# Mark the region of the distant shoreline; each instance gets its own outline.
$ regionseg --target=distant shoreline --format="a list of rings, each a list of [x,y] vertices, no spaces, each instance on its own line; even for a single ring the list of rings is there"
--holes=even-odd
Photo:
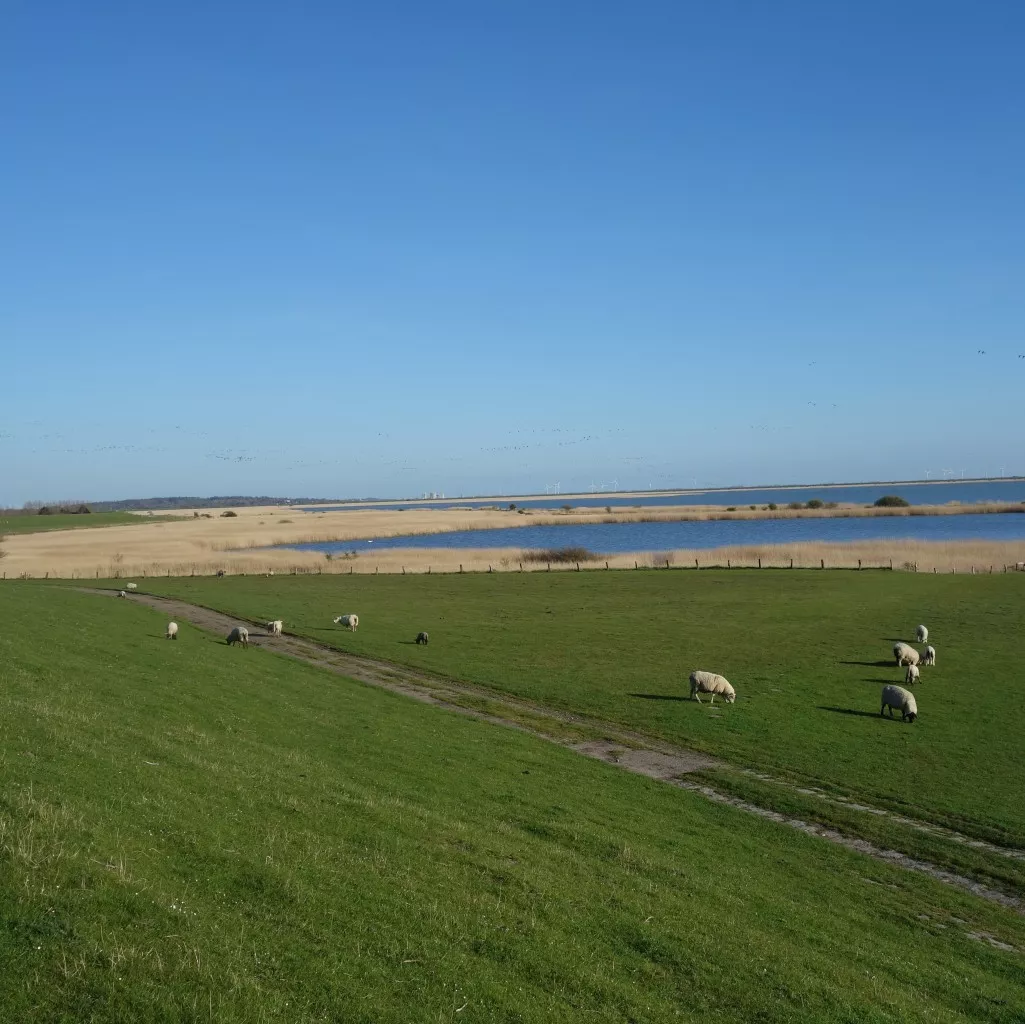
[[[657,489],[649,490],[550,493],[461,495],[432,498],[367,498],[312,501],[299,504],[299,508],[324,504],[352,506],[373,506],[383,504],[402,504],[412,506],[440,502],[498,502],[534,500],[620,498],[641,498],[651,496],[677,496],[743,493],[753,491],[774,491],[805,492],[810,490],[844,488],[941,486],[998,483],[1025,483],[1025,477],[1018,476],[991,478],[972,478],[936,480],[872,481],[837,483],[736,485],[726,487]]]

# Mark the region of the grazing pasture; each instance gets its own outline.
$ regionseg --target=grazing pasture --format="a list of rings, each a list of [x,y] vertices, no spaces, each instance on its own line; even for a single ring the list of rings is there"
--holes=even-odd
[[[563,750],[529,735],[465,718],[332,675],[257,648],[242,653],[182,622],[178,644],[164,642],[166,617],[133,601],[114,601],[42,584],[8,582],[0,591],[0,914],[0,1020],[460,1021],[1019,1021],[1025,1013],[1025,918],[930,880]],[[307,601],[329,620],[340,606],[358,609],[362,628],[339,643],[384,645],[391,625],[384,612],[400,591],[318,592],[306,581],[275,581],[274,606],[290,622]],[[404,621],[405,654],[426,659],[453,647],[453,613],[437,590],[420,590],[416,606],[433,635],[430,648],[416,648]],[[488,597],[482,581],[453,580],[467,587],[464,614],[486,624],[504,607],[521,626],[526,607]],[[574,589],[546,592],[581,625],[596,611],[582,578]],[[475,655],[497,675],[503,652],[522,665],[530,637],[509,626],[490,659]],[[592,643],[604,636],[611,680],[627,659],[609,653],[632,638],[627,622],[610,639],[601,618],[589,630]],[[255,581],[226,581],[216,600],[246,603]],[[949,627],[939,599],[926,610],[938,646]],[[679,688],[650,679],[648,691],[678,696]],[[708,715],[698,707],[669,702],[679,714]],[[920,734],[885,722],[890,737]],[[746,672],[729,670],[743,696]],[[533,638],[536,658],[551,634]]]
[[[41,515],[33,513],[13,514],[0,514],[0,535],[9,535],[126,525],[143,525],[157,521],[168,521],[182,517],[167,515],[143,515],[126,512],[98,512],[86,514],[60,514]]]
[[[346,576],[153,580],[150,588],[258,621],[273,612],[288,621],[290,631],[352,651],[420,667],[558,708],[582,713],[725,758],[735,764],[822,786],[994,841],[1025,846],[1025,703],[1020,662],[1025,624],[1025,575],[941,576],[881,572],[733,571],[708,570],[377,577]],[[940,665],[924,668],[916,692],[920,715],[914,725],[879,720],[881,686],[904,681],[891,653],[896,639],[912,640],[918,623],[927,621]],[[737,691],[736,705],[714,710],[689,701],[688,675],[694,668],[723,673]],[[358,610],[361,630],[353,635],[330,622],[342,610]],[[417,629],[430,631],[429,648],[411,643]]]

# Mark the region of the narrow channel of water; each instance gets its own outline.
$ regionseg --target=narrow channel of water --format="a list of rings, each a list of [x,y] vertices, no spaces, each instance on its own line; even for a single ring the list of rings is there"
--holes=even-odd
[[[1025,541],[1025,514],[985,514],[969,513],[960,515],[835,518],[806,518],[684,522],[592,523],[477,530],[294,545],[289,548],[327,552],[368,551],[393,548],[435,548],[458,549],[515,547],[539,549],[578,546],[602,554],[694,548],[704,549],[736,545],[759,545],[804,542],[845,542],[890,539],[911,539],[929,541],[981,540],[992,541]]]
[[[898,494],[914,505],[927,504],[994,502],[1025,502],[1025,479],[1008,480],[925,482],[901,484],[842,485],[815,487],[757,488],[742,490],[681,491],[628,495],[607,492],[584,497],[551,496],[540,498],[515,498],[447,499],[407,501],[387,501],[331,506],[311,506],[301,509],[306,512],[351,511],[368,508],[395,510],[410,508],[433,509],[507,507],[511,503],[523,508],[559,508],[568,503],[574,507],[697,505],[733,505],[741,507],[774,503],[783,507],[794,501],[804,502],[815,497],[823,501],[867,505],[886,494]]]

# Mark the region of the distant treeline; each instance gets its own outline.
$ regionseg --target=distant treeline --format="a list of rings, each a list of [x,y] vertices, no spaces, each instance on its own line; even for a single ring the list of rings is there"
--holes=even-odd
[[[91,512],[172,510],[185,508],[238,507],[296,504],[340,504],[357,499],[293,498],[269,496],[245,496],[232,495],[207,497],[185,496],[160,497],[86,502],[79,499],[72,501],[27,501],[21,510],[6,510],[5,514],[16,514],[20,512],[38,514],[41,509],[46,508],[53,512],[93,511]]]
[[[249,496],[227,495],[206,497],[184,496],[162,497],[93,502],[90,506],[97,511],[111,511],[170,510],[186,508],[242,507],[272,505],[336,503],[335,499],[313,498],[291,498],[276,496]]]

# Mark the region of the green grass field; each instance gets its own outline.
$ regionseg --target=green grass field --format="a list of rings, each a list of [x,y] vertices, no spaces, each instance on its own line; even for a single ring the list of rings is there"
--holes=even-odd
[[[1025,703],[1020,660],[1025,624],[1025,575],[967,576],[767,570],[749,571],[565,573],[421,576],[357,576],[190,578],[146,581],[154,589],[256,620],[282,617],[287,630],[350,650],[428,669],[557,707],[582,712],[726,758],[732,763],[827,787],[997,842],[1025,845]],[[938,654],[938,667],[925,669],[917,691],[920,719],[910,726],[878,718],[881,687],[904,679],[890,656],[894,639],[910,639],[918,622],[928,623]],[[688,700],[687,676],[694,667],[722,672],[736,685],[738,701],[718,716]],[[361,616],[355,635],[331,624],[333,616],[350,610]],[[431,646],[421,649],[410,643],[419,629],[430,630]]]
[[[62,514],[42,515],[34,514],[0,515],[0,536],[18,534],[121,525],[135,525],[149,522],[181,518],[168,515],[142,515],[125,512],[101,512],[86,514]]]
[[[525,734],[459,717],[256,649],[236,650],[183,624],[179,642],[163,640],[164,617],[132,601],[112,601],[38,583],[8,583],[0,588],[0,913],[0,1019],[14,1021],[795,1021],[1020,1021],[1025,1013],[1023,953],[994,947],[985,937],[1025,950],[1025,919],[948,887],[575,754]],[[273,580],[275,613],[287,599],[331,613],[357,608],[366,625],[342,643],[383,647],[429,627],[433,644],[420,654],[454,670],[457,611],[484,624],[506,607],[505,632],[487,629],[474,655],[493,674],[543,692],[545,672],[565,680],[568,666],[547,646],[560,632],[539,627],[533,637],[514,626],[529,614],[525,582],[506,576],[506,601],[486,589],[494,580],[389,581],[422,589],[363,587],[349,600],[340,581]],[[550,599],[530,621],[549,613],[586,623],[596,584],[582,576],[532,584]],[[607,689],[625,672],[618,645],[640,650],[626,622],[610,636],[601,619],[588,628],[591,643],[603,639]],[[267,581],[226,581],[218,599],[253,601]],[[935,592],[929,620],[942,636],[944,603]],[[672,694],[676,681],[647,679],[645,692]],[[402,622],[403,600],[418,600],[420,622]],[[677,607],[687,587],[672,580],[665,609]],[[886,725],[889,737],[918,737],[930,731]],[[502,640],[509,664],[486,650]],[[697,626],[679,622],[679,644]],[[669,702],[677,714],[701,710]],[[403,628],[386,640],[388,621]]]

